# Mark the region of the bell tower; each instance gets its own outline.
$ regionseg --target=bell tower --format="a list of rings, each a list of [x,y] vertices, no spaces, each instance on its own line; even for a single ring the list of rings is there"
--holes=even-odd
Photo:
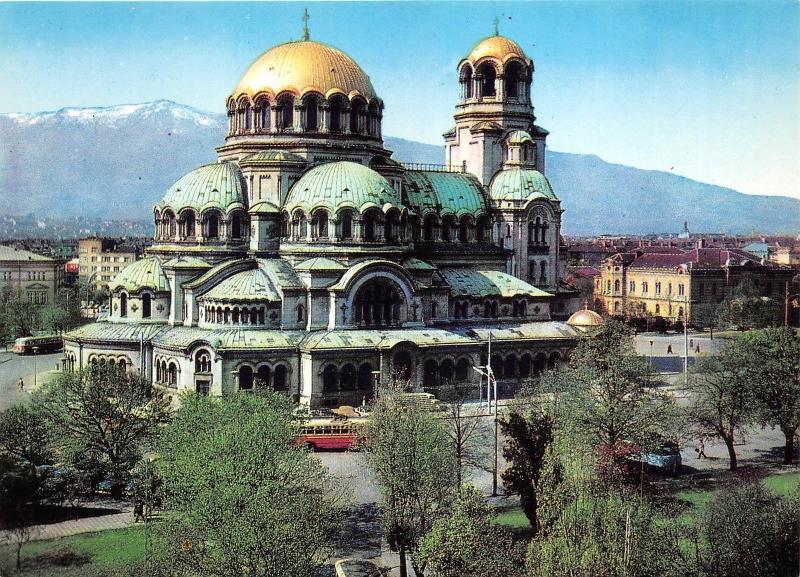
[[[536,160],[536,168],[544,173],[545,142],[547,131],[535,125],[535,118],[531,98],[531,84],[534,67],[533,62],[514,41],[499,35],[496,18],[494,35],[481,40],[458,65],[461,92],[454,116],[455,127],[444,134],[446,150],[446,164],[461,168],[477,177],[482,184],[488,185],[492,177],[508,159],[508,150],[503,140],[513,131],[521,130],[531,135],[533,149],[531,154]]]

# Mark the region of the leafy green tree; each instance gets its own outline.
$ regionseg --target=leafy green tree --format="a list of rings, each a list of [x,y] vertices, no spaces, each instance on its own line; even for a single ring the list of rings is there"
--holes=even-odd
[[[519,495],[522,509],[535,533],[541,528],[537,514],[538,504],[539,483],[546,454],[553,441],[553,423],[551,417],[537,410],[529,410],[524,412],[513,411],[499,422],[504,438],[503,454],[509,466],[502,474],[503,484],[509,492]]]
[[[737,457],[735,447],[735,440],[738,431],[754,423],[757,415],[757,404],[748,375],[749,368],[742,356],[742,344],[735,341],[716,355],[698,358],[692,372],[690,387],[692,398],[688,413],[692,421],[698,426],[700,435],[718,437],[725,443],[729,456],[729,470],[737,470]]]
[[[293,445],[294,428],[291,417],[291,405],[285,397],[274,393],[216,398],[192,395],[185,398],[173,421],[165,430],[156,464],[163,483],[165,518],[157,527],[155,567],[159,574],[186,577],[307,577],[316,573],[319,565],[330,554],[329,545],[339,526],[343,495],[325,467],[309,452]]]
[[[714,329],[720,325],[722,312],[722,304],[714,302],[706,302],[692,305],[692,322],[702,328],[710,328],[710,338],[713,339],[714,333]]]
[[[788,464],[793,462],[795,448],[794,443],[800,424],[800,338],[792,328],[774,327],[741,335],[736,339],[734,356],[731,360],[741,366],[744,378],[752,390],[754,397],[758,402],[758,417],[762,424],[779,428],[785,437],[783,463]]]
[[[427,561],[427,565],[437,577],[521,577],[524,565],[524,552],[514,539],[510,531],[494,523],[494,511],[477,490],[470,486],[465,486],[460,491],[450,515],[438,519],[422,540],[420,548],[420,557]]]
[[[702,536],[706,544],[702,558],[705,571],[711,577],[750,577],[758,575],[790,575],[798,566],[800,546],[800,495],[798,491],[786,498],[777,497],[757,481],[748,481],[740,485],[722,489],[705,507],[700,522]]]
[[[82,470],[81,463],[98,465],[104,468],[112,482],[112,496],[119,498],[130,475],[130,471],[140,458],[143,450],[156,436],[159,426],[168,422],[171,414],[169,399],[138,374],[126,372],[114,366],[99,365],[74,373],[62,373],[34,394],[34,401],[58,436],[56,442],[64,453],[74,455],[73,464]]]
[[[458,464],[454,454],[452,442],[447,432],[445,423],[426,410],[422,410],[404,400],[401,394],[386,392],[377,401],[366,432],[366,457],[382,496],[381,504],[388,542],[393,551],[399,552],[401,577],[407,576],[406,555],[410,555],[411,563],[417,576],[424,577],[426,562],[418,553],[421,541],[439,518],[450,514],[450,508],[458,486]]]
[[[30,302],[18,292],[6,288],[0,297],[0,332],[6,341],[21,337],[32,335],[39,327],[40,320],[38,306]]]
[[[623,447],[632,443],[644,448],[656,445],[665,437],[672,437],[678,429],[679,412],[672,397],[652,387],[652,378],[646,358],[637,355],[633,346],[633,336],[629,329],[617,321],[608,321],[597,333],[582,338],[573,354],[568,368],[543,376],[541,390],[555,395],[557,402],[554,409],[564,428],[570,429],[570,433],[582,436],[589,446],[595,447],[600,454],[620,455]]]
[[[53,457],[51,443],[53,439],[41,412],[33,405],[13,405],[0,413],[0,449],[29,463],[34,467],[52,463]]]
[[[16,556],[16,570],[19,571],[21,566],[21,552],[24,544],[28,542],[33,534],[32,504],[37,502],[39,498],[39,482],[35,469],[32,464],[14,455],[0,453],[0,530],[7,531],[11,541],[14,545]]]

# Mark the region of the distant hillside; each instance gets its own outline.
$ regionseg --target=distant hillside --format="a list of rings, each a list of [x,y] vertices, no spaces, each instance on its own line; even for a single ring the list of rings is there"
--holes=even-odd
[[[153,205],[177,178],[195,166],[215,160],[214,148],[223,142],[225,123],[224,115],[203,112],[167,100],[148,103],[101,108],[71,108],[35,114],[0,114],[0,215],[81,216],[108,219],[149,220]],[[663,172],[644,170],[605,162],[596,156],[548,152],[548,175],[565,208],[564,232],[569,234],[624,233],[634,234],[680,230],[685,219],[694,231],[741,233],[796,233],[800,228],[800,200],[785,197],[748,195]],[[443,147],[386,136],[385,141],[397,160],[405,162],[443,163]]]

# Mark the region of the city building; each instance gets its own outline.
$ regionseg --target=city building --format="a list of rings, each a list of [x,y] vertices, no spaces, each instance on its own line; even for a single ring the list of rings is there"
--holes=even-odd
[[[655,247],[644,248],[611,256],[602,263],[600,277],[596,280],[595,295],[601,297],[608,313],[618,317],[662,319],[672,323],[683,321],[685,314],[691,323],[697,320],[697,305],[720,302],[734,290],[743,277],[750,276],[763,295],[774,298],[783,304],[786,289],[795,273],[786,267],[782,267],[739,249],[707,248],[698,240],[698,247],[688,251],[663,247],[656,252]]]
[[[461,93],[456,104],[455,127],[446,133],[447,165],[407,167],[392,159],[381,138],[384,105],[366,74],[350,56],[330,46],[310,40],[306,31],[302,40],[274,46],[254,61],[227,99],[228,131],[216,162],[194,169],[172,185],[153,209],[155,238],[145,257],[124,268],[110,283],[110,317],[67,334],[64,363],[69,370],[108,362],[139,371],[167,390],[217,394],[269,386],[311,406],[356,405],[373,395],[378,380],[401,378],[417,389],[435,392],[444,384],[460,383],[477,389],[481,375],[475,368],[490,364],[501,388],[510,387],[564,361],[582,333],[603,321],[595,314],[581,310],[577,291],[563,283],[566,258],[561,246],[561,203],[545,175],[545,130],[535,124],[531,87],[533,62],[516,43],[498,34],[479,41],[458,64]],[[93,251],[80,257],[105,254],[96,240]]]
[[[140,249],[133,245],[124,243],[115,239],[91,237],[78,240],[79,272],[79,277],[81,281],[98,286],[107,284],[127,266],[137,260],[141,254]]]
[[[55,301],[56,292],[61,284],[64,270],[62,263],[54,259],[0,244],[0,295],[15,294],[33,304],[44,306]]]

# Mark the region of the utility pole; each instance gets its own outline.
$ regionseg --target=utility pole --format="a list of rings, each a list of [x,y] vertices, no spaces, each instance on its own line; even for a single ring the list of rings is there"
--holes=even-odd
[[[494,408],[494,456],[493,467],[492,490],[492,496],[497,496],[498,455],[499,433],[498,413],[497,383],[491,368],[491,348],[492,334],[490,330],[488,342],[487,373],[489,376],[487,384],[487,391],[493,384]]]
[[[688,386],[688,367],[689,349],[688,326],[688,300],[685,294],[684,296],[683,318],[684,332],[684,384]]]

